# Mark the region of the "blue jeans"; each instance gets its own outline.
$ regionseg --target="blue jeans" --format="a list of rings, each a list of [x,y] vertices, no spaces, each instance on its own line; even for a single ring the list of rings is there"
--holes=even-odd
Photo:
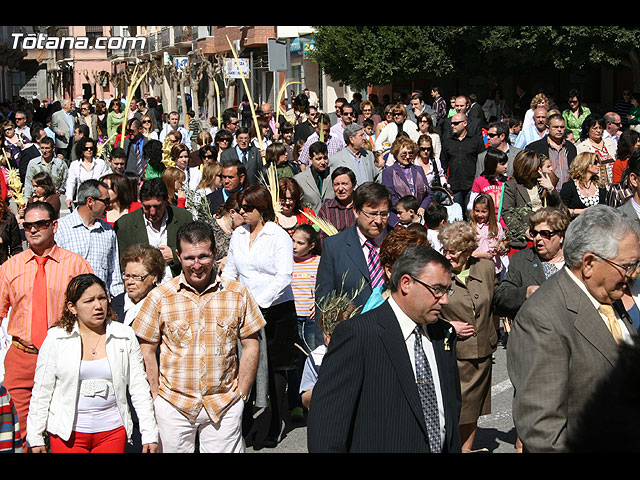
[[[318,345],[316,341],[315,334],[315,320],[307,316],[298,316],[298,331],[300,339],[302,343],[301,347],[303,347],[308,354],[315,349]]]

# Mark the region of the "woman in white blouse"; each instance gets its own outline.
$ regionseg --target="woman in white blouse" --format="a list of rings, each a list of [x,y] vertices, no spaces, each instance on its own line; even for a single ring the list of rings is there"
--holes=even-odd
[[[63,313],[58,323],[50,329],[39,351],[27,423],[27,441],[33,452],[46,453],[43,431],[49,431],[51,453],[74,452],[124,453],[127,441],[131,442],[133,425],[127,397],[128,391],[139,420],[143,452],[156,453],[158,435],[149,385],[147,381],[140,347],[132,329],[116,321],[110,306],[104,283],[93,274],[83,274],[72,279],[67,288]]]
[[[220,276],[232,280],[237,280],[246,285],[258,303],[266,321],[265,332],[267,347],[269,387],[272,415],[265,446],[276,446],[282,432],[283,406],[288,371],[294,371],[297,367],[299,356],[295,343],[299,344],[297,329],[297,319],[291,282],[293,274],[293,243],[288,233],[275,223],[275,214],[271,196],[267,188],[262,185],[252,185],[238,193],[239,212],[245,221],[244,225],[234,230],[230,242],[225,266]]]
[[[90,138],[81,138],[75,147],[78,160],[72,161],[69,166],[65,192],[67,209],[71,207],[72,202],[76,200],[76,193],[80,184],[89,179],[99,179],[110,172],[106,163],[103,159],[95,157],[96,149],[95,142]]]

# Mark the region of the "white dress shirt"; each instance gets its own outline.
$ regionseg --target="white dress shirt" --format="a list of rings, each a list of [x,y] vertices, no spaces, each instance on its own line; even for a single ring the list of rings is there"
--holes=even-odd
[[[157,248],[160,245],[167,245],[167,228],[168,212],[165,211],[159,230],[155,229],[150,221],[144,216],[145,227],[150,245]],[[158,284],[161,284],[173,278],[173,274],[169,265],[165,266],[165,272],[164,276]]]
[[[435,388],[438,406],[441,442],[441,446],[444,447],[445,436],[445,419],[443,398],[434,349],[425,327],[421,329],[423,333],[422,346],[430,366],[432,376]],[[405,314],[395,301],[391,295],[388,300],[391,307],[395,314],[401,328],[413,370],[414,379],[416,376],[414,347],[415,341],[414,330],[417,324],[409,317]]]
[[[287,232],[274,222],[266,222],[250,247],[250,233],[248,225],[244,225],[235,229],[231,237],[225,267],[221,275],[224,278],[235,281],[239,281],[247,287],[261,308],[265,308],[285,302],[294,300],[291,284],[293,276],[293,246],[291,237]]]

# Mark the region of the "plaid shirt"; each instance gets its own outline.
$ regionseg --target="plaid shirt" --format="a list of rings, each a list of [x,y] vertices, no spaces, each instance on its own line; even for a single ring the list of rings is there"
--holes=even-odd
[[[218,423],[224,414],[240,397],[237,390],[239,362],[237,344],[241,340],[260,330],[266,323],[257,304],[245,286],[237,282],[217,278],[201,295],[186,282],[184,274],[180,275],[155,288],[150,292],[132,326],[138,337],[153,344],[160,343],[160,384],[158,393],[193,422],[203,406],[214,422]]]
[[[314,131],[307,139],[300,152],[298,161],[306,165],[310,165],[310,160],[309,149],[312,144],[320,140],[318,133]],[[344,140],[330,134],[329,138],[324,138],[324,142],[327,144],[328,156],[330,157],[345,148]]]
[[[60,247],[78,254],[88,261],[96,275],[105,282],[109,295],[114,297],[124,292],[124,286],[121,276],[117,238],[114,229],[104,220],[97,220],[92,227],[86,226],[76,209],[73,213],[64,217],[58,221],[58,229],[55,235],[56,242]]]

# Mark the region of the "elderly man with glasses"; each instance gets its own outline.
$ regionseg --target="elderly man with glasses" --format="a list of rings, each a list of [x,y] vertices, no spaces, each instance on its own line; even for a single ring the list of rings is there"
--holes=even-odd
[[[514,320],[507,352],[507,364],[509,375],[514,387],[513,417],[517,433],[522,442],[524,451],[533,452],[566,452],[567,440],[577,430],[581,412],[600,381],[611,373],[618,357],[621,344],[631,343],[636,330],[621,301],[625,287],[637,274],[640,263],[640,228],[637,221],[609,206],[597,205],[588,209],[570,224],[565,234],[564,251],[565,267],[542,284],[522,306]]]

